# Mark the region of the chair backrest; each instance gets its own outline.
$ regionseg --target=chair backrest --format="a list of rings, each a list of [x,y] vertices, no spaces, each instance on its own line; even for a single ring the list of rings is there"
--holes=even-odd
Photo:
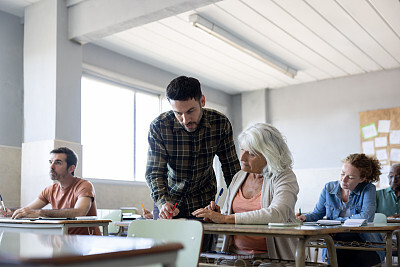
[[[120,209],[116,210],[112,209],[97,209],[97,218],[100,219],[108,219],[112,221],[108,226],[108,233],[111,234],[117,234],[119,231],[119,226],[115,226],[114,223],[115,222],[120,222],[122,219],[122,213]],[[102,227],[100,227],[101,232],[102,231]]]
[[[387,218],[385,214],[381,213],[375,213],[375,217],[374,218],[373,223],[376,223],[387,224]]]
[[[194,267],[198,265],[203,236],[203,227],[201,222],[192,220],[186,220],[176,219],[174,220],[135,220],[129,225],[127,237],[145,237],[168,241],[178,242],[184,245],[184,249],[179,251],[176,266],[179,267]]]

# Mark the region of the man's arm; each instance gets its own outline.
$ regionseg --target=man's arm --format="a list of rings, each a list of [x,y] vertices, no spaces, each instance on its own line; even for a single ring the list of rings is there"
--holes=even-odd
[[[160,130],[152,123],[150,126],[148,137],[149,148],[148,149],[148,154],[146,170],[146,180],[148,185],[151,190],[151,194],[154,201],[158,207],[159,207],[166,203],[166,202],[170,202],[168,198],[168,186],[166,177],[167,175],[167,165],[168,155],[161,136],[160,135]]]
[[[74,207],[70,209],[61,209],[57,210],[53,209],[41,209],[48,203],[46,203],[39,199],[37,199],[26,207],[16,210],[12,216],[13,219],[22,218],[38,218],[36,217],[70,218],[80,216],[86,216],[92,204],[92,197],[79,197]]]
[[[233,138],[233,132],[231,124],[228,119],[224,126],[225,130],[225,135],[222,139],[217,152],[218,157],[221,163],[224,177],[227,186],[228,188],[235,174],[241,169],[239,161],[237,155]]]

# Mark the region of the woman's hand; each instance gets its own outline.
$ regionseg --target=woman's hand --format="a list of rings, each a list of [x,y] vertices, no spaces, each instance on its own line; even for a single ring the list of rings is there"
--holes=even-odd
[[[219,212],[214,211],[210,209],[205,208],[201,208],[193,212],[192,215],[193,215],[199,218],[205,218],[205,221],[217,223],[235,223],[234,215],[224,215]]]
[[[302,221],[300,222],[305,222],[306,221],[306,217],[303,215],[298,215],[298,212],[296,215],[296,219]]]
[[[207,209],[218,212],[219,214],[220,212],[220,206],[216,205],[216,204],[213,200],[212,202],[211,200],[210,205],[206,206],[205,209]]]
[[[4,209],[0,207],[0,217],[11,217],[13,213],[13,211],[12,211],[8,208],[6,208],[6,211],[2,210]]]

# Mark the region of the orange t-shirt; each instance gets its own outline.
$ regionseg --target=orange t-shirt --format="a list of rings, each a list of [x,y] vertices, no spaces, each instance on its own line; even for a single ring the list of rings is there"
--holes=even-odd
[[[233,236],[233,243],[235,248],[239,250],[249,254],[262,253],[267,253],[266,238],[257,236],[245,236],[239,235],[241,236]],[[233,201],[232,206],[233,213],[239,213],[251,211],[256,210],[261,210],[261,191],[251,199],[246,199],[243,195],[241,187],[240,187]]]
[[[90,197],[92,200],[92,204],[86,216],[96,216],[97,214],[95,199],[95,193],[93,185],[89,181],[79,178],[75,177],[74,181],[68,188],[62,189],[60,185],[56,183],[47,187],[42,191],[38,197],[41,200],[47,203],[51,203],[52,209],[69,209],[74,207],[79,197]],[[74,228],[69,228],[67,233],[72,234],[87,235],[91,234],[96,235],[101,235],[99,227],[76,227]]]

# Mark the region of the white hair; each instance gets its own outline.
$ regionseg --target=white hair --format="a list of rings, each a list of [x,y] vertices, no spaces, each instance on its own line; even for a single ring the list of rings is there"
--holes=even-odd
[[[266,159],[267,163],[263,170],[264,175],[268,173],[277,174],[287,169],[291,169],[293,162],[291,153],[284,138],[279,131],[272,125],[265,123],[256,123],[245,129],[239,136],[240,147],[256,155],[262,155]]]

